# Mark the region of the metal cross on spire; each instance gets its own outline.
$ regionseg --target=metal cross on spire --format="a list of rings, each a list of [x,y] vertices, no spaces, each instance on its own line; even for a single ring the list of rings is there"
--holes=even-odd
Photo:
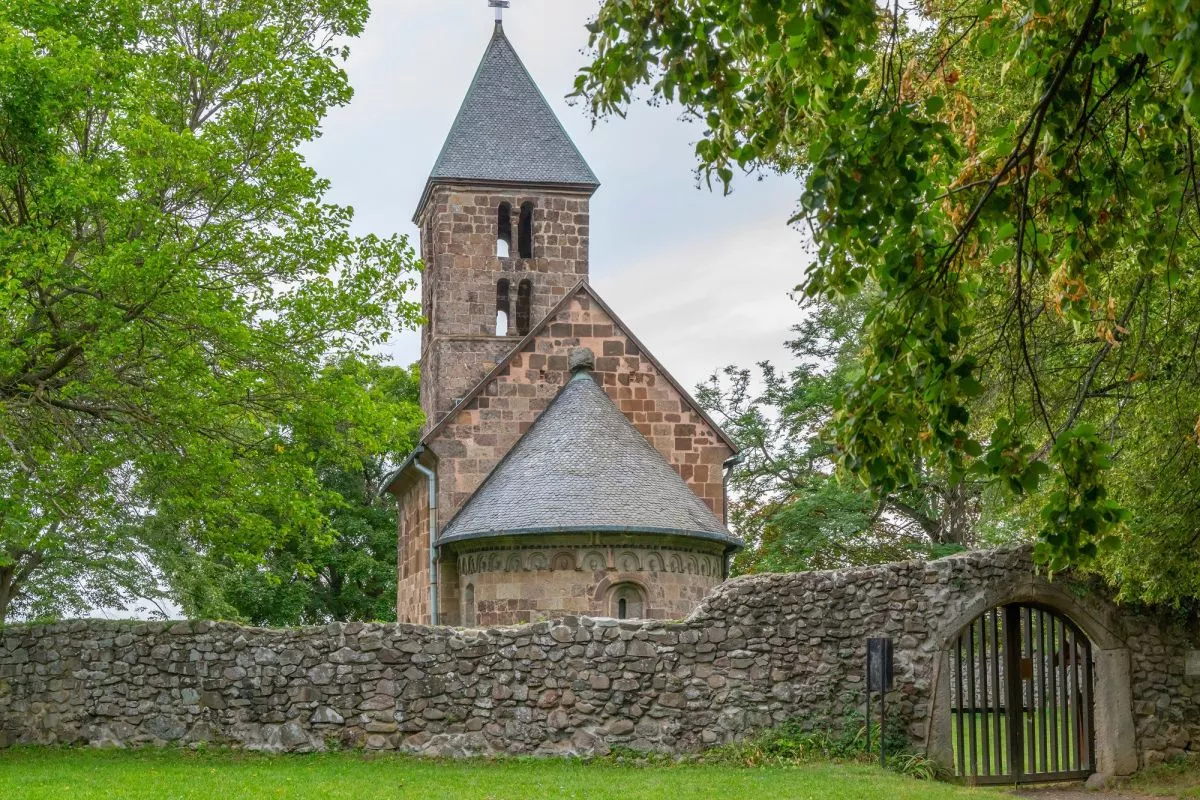
[[[504,9],[510,7],[510,0],[489,0],[489,6],[495,8],[495,19],[497,24],[501,24],[503,20],[503,13]]]

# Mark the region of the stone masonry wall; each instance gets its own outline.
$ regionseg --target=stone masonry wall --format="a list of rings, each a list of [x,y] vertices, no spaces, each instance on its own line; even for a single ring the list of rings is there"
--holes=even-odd
[[[580,346],[591,348],[597,358],[593,374],[615,403],[719,518],[723,515],[724,492],[722,464],[733,452],[611,317],[582,289],[548,325],[543,335],[535,336],[483,392],[464,407],[429,443],[438,458],[440,522],[448,522],[571,377],[566,363],[570,349]]]
[[[428,523],[429,517],[427,482],[413,469],[397,489],[398,504],[397,525],[397,619],[401,622],[429,621],[429,588],[430,584]]]
[[[422,354],[420,362],[420,372],[423,388],[420,395],[421,408],[425,421],[422,432],[427,432],[471,389],[491,371],[517,343],[519,339],[503,337],[452,337],[438,336]]]
[[[1133,713],[1142,766],[1151,765],[1175,758],[1185,753],[1200,753],[1200,675],[1188,675],[1185,666],[1185,653],[1200,650],[1200,637],[1193,628],[1190,638],[1150,618],[1140,617],[1128,627],[1129,635],[1127,640],[1132,656],[1130,679],[1133,689]]]
[[[865,569],[742,578],[723,584],[684,622],[626,621],[572,617],[518,627],[464,630],[403,625],[334,624],[321,628],[269,631],[208,622],[169,623],[81,621],[0,629],[0,743],[149,744],[219,742],[266,750],[316,751],[336,742],[375,749],[455,756],[496,753],[603,753],[615,744],[677,754],[728,741],[793,717],[840,720],[861,701],[864,638],[889,634],[896,642],[896,688],[889,701],[918,747],[929,740],[936,660],[979,603],[1005,602],[1031,587],[1044,602],[1058,602],[1069,616],[1106,619],[1104,636],[1131,647],[1135,746],[1143,764],[1200,747],[1200,678],[1185,676],[1184,654],[1197,646],[1196,634],[1154,618],[1132,618],[1095,594],[1080,596],[1077,587],[1031,579],[1026,551],[973,553],[929,563],[904,563]]]
[[[517,284],[526,279],[532,283],[530,325],[537,325],[572,286],[588,275],[589,197],[586,192],[515,190],[511,188],[478,186],[440,186],[434,189],[420,216],[422,257],[426,267],[422,282],[423,311],[428,321],[422,332],[422,408],[431,427],[496,364],[500,357],[521,337],[516,318]],[[518,258],[517,237],[520,207],[527,202],[534,204],[532,258]],[[510,257],[497,256],[497,223],[499,206],[506,201],[511,207],[512,248]],[[497,284],[502,277],[511,283],[508,336],[496,336]]]
[[[514,191],[510,189],[463,186],[443,186],[435,188],[419,221],[423,230],[428,230],[427,251],[422,254],[437,312],[430,331],[434,335],[492,335],[495,331],[497,281],[504,276],[511,280],[514,309],[518,280],[532,278],[534,291],[531,307],[531,322],[537,324],[574,284],[588,275],[589,195],[563,191]],[[532,259],[518,258],[516,249],[517,217],[522,203],[534,204]],[[512,206],[513,248],[509,257],[497,256],[497,210],[504,201]],[[515,327],[515,316],[510,316],[511,327]]]

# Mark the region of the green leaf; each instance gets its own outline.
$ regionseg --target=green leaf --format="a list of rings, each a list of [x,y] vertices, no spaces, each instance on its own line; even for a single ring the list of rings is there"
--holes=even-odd
[[[1015,247],[1011,245],[1002,245],[994,249],[989,257],[989,261],[992,265],[997,266],[1005,265],[1013,261],[1015,257]]]

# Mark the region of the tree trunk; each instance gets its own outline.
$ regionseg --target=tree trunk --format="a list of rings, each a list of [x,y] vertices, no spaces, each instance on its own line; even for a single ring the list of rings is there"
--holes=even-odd
[[[946,542],[971,548],[974,544],[974,528],[979,520],[979,487],[965,481],[951,488],[946,499]]]
[[[941,495],[942,511],[939,520],[938,544],[955,544],[970,548],[974,543],[974,528],[978,515],[979,492],[975,486],[964,481],[954,485]]]
[[[0,626],[6,622],[11,602],[15,594],[13,583],[16,569],[15,565],[6,567],[0,567]]]
[[[12,563],[7,566],[0,567],[0,624],[6,622],[14,601],[18,597],[29,578],[45,559],[45,554],[40,551],[26,551],[9,552],[8,555]]]
[[[954,544],[969,548],[974,542],[974,528],[979,515],[979,488],[974,484],[962,482],[945,489],[931,485],[924,489],[927,500],[921,504],[924,508],[918,508],[895,497],[889,497],[887,501],[888,509],[908,519],[919,526],[932,545]]]

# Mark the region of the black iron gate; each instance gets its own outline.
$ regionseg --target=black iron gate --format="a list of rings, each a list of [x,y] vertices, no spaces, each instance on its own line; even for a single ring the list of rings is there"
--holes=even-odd
[[[1092,698],[1093,672],[1090,641],[1073,623],[1047,609],[1027,604],[1013,604],[991,609],[973,621],[956,640],[951,655],[951,701],[955,774],[969,783],[1023,783],[1083,779],[1094,771],[1093,707]]]

